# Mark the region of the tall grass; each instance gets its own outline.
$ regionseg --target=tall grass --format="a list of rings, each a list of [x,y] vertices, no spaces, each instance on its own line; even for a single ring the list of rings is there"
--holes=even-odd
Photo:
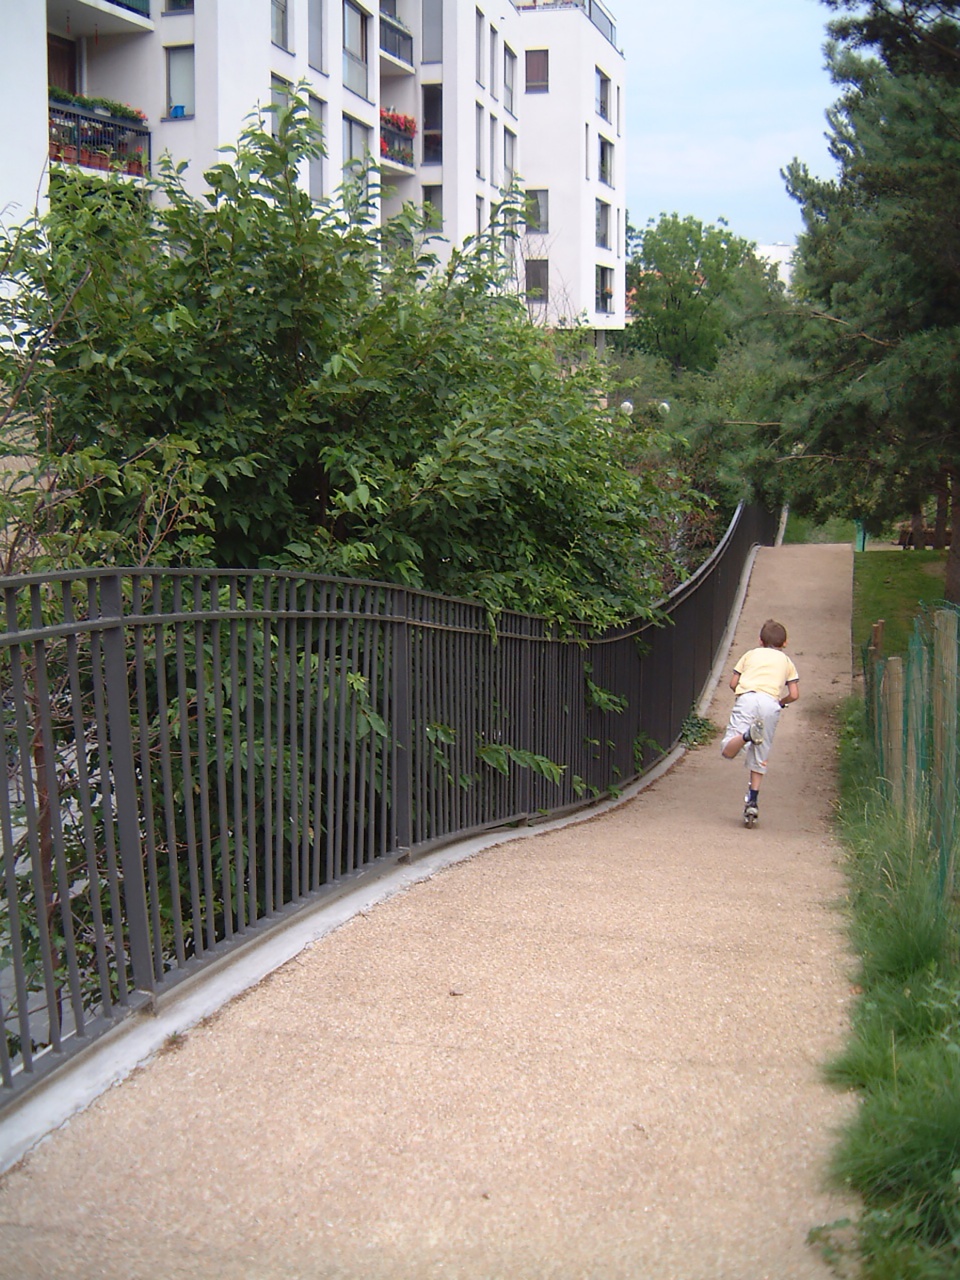
[[[883,800],[866,735],[862,701],[847,706],[841,731],[839,828],[847,853],[852,938],[859,956],[859,994],[849,1043],[827,1069],[828,1079],[859,1091],[860,1105],[838,1141],[830,1168],[832,1182],[859,1196],[863,1207],[855,1228],[857,1258],[861,1280],[956,1280],[960,1273],[960,913],[956,902],[941,900],[937,890],[937,858],[922,835],[922,824],[907,825]],[[844,1249],[823,1229],[815,1234],[833,1260],[839,1258]]]

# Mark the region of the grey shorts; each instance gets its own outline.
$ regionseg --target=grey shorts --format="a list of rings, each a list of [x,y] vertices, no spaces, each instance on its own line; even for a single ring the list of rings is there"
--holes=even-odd
[[[764,729],[764,740],[761,744],[746,743],[746,765],[751,771],[765,774],[775,733],[782,709],[778,700],[765,693],[747,692],[737,696],[731,711],[729,722],[721,744],[721,748],[738,736],[742,736],[755,720],[761,719]]]

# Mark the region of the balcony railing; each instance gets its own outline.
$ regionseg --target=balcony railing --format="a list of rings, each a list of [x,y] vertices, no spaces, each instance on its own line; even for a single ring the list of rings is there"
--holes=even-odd
[[[148,18],[150,17],[150,0],[111,0],[118,7],[126,9]]]
[[[412,169],[414,165],[413,139],[410,135],[385,125],[381,125],[380,134],[380,146],[381,158]]]
[[[150,130],[146,125],[134,120],[106,115],[74,105],[52,102],[49,106],[49,153],[50,159],[102,170],[114,168],[138,175],[148,172],[150,167]]]
[[[612,44],[616,46],[616,29],[614,21],[600,0],[514,0],[516,8],[522,10],[551,10],[576,7],[582,9],[591,21]]]
[[[411,67],[413,66],[413,36],[396,18],[380,9],[380,50],[386,53]]]

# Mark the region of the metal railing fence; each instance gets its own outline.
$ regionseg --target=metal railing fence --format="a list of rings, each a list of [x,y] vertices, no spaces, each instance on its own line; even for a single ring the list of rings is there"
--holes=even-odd
[[[297,908],[372,868],[472,832],[560,813],[624,785],[671,750],[711,670],[750,547],[773,538],[774,522],[759,512],[741,509],[711,560],[663,604],[668,625],[642,624],[565,642],[540,618],[507,613],[493,630],[482,606],[387,585],[284,574],[198,570],[93,570],[0,580],[5,627],[0,636],[0,836],[4,855],[0,903],[0,1104],[15,1097],[125,1014]]]
[[[115,169],[136,175],[149,174],[151,165],[151,131],[145,124],[134,120],[103,115],[81,106],[53,101],[49,103],[49,159],[101,170]]]

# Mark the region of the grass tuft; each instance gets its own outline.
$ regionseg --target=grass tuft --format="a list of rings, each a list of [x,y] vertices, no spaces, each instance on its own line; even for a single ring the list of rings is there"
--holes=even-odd
[[[960,1274],[960,921],[957,904],[939,899],[936,858],[922,835],[924,822],[908,823],[890,811],[877,783],[877,772],[864,731],[862,706],[852,703],[845,710],[841,731],[839,828],[848,854],[846,867],[850,888],[851,934],[860,957],[860,994],[854,1011],[851,1037],[844,1049],[825,1069],[828,1080],[860,1091],[861,1106],[840,1137],[830,1169],[833,1182],[860,1197],[864,1209],[855,1223],[855,1252],[860,1280],[955,1280]],[[852,1250],[828,1226],[810,1235],[839,1275]]]

